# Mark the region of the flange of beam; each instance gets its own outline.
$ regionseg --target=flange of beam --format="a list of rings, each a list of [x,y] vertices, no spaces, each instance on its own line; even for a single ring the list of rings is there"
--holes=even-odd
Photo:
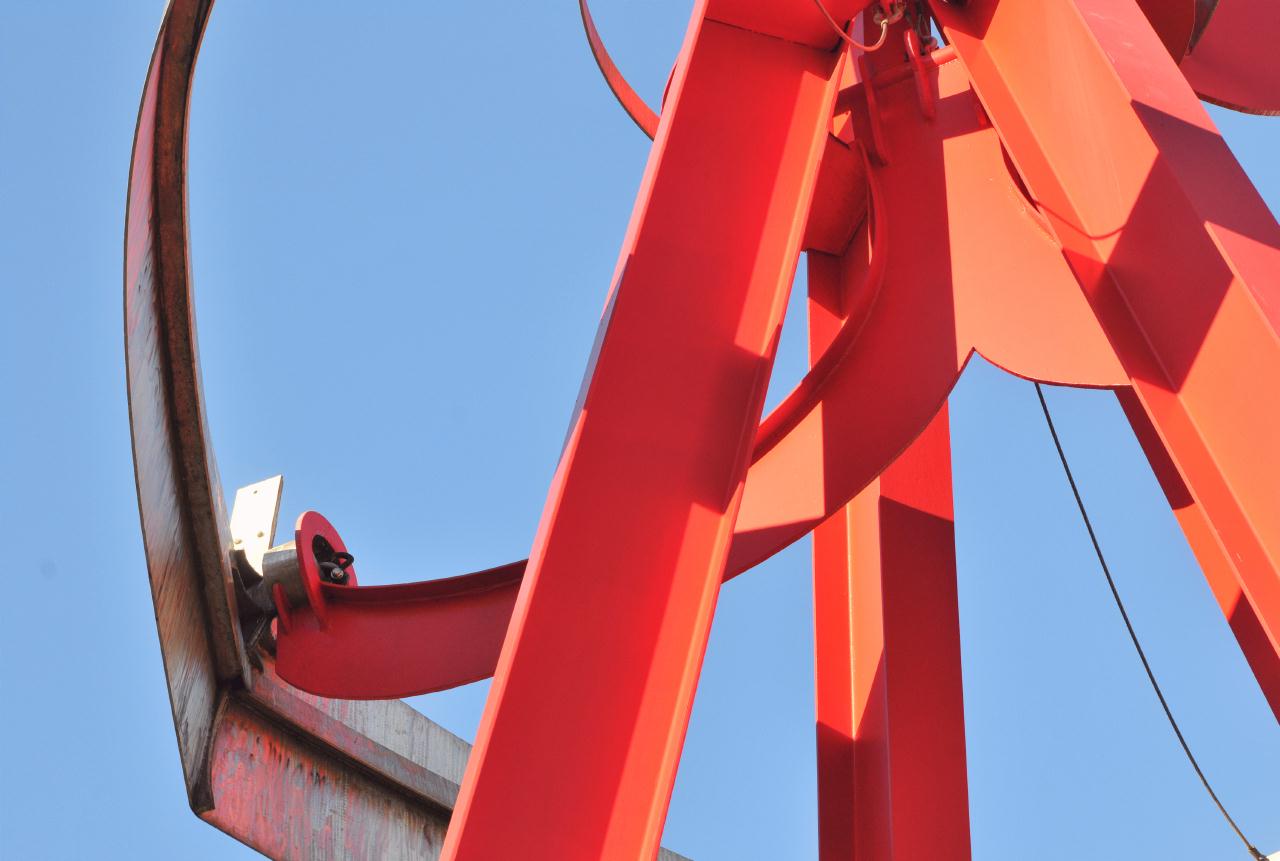
[[[1280,449],[1275,443],[1280,417],[1280,228],[1238,164],[1184,77],[1165,51],[1133,0],[1038,0],[1034,3],[973,0],[962,8],[936,1],[932,7],[1027,185],[1060,241],[1070,264],[1130,378],[1136,398],[1202,516],[1204,529],[1187,534],[1205,569],[1227,564],[1265,637],[1240,642],[1255,670],[1274,665],[1280,646]],[[1258,672],[1262,690],[1280,719],[1280,687],[1274,677]]]

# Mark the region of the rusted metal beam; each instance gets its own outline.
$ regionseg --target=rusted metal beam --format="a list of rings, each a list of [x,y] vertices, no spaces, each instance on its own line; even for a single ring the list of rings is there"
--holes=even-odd
[[[971,855],[948,420],[946,406],[887,470],[844,508],[813,531],[816,732],[820,861],[909,861],[926,858],[968,861]],[[837,260],[810,251],[809,282],[810,353],[820,356],[847,321],[849,299]]]
[[[200,814],[204,820],[269,857],[279,859],[341,858],[398,861],[438,859],[471,746],[401,701],[360,702],[324,699],[302,693],[278,680],[270,656],[265,656],[250,689],[226,692],[210,745],[211,807]],[[659,861],[681,861],[681,856],[663,849]]]
[[[230,545],[220,486],[205,428],[192,318],[185,203],[186,120],[195,55],[211,4],[202,0],[175,0],[167,10],[148,73],[138,120],[129,183],[125,245],[125,337],[130,419],[140,516],[176,732],[188,792],[197,810],[211,804],[207,768],[208,749],[222,684],[249,682],[250,668],[237,623],[228,556]]]
[[[194,59],[212,4],[206,0],[173,0],[165,14],[144,89],[130,174],[125,243],[125,330],[131,421],[141,521],[160,641],[189,803],[204,820],[274,859],[348,858],[393,861],[438,858],[471,747],[399,700],[357,702],[320,698],[296,690],[278,679],[271,654],[247,652],[238,619],[231,569],[234,547],[204,415],[195,343],[185,205],[186,126]],[[271,536],[279,478],[255,486],[268,501],[257,507],[245,504],[241,527],[255,526],[238,548],[245,561],[259,559]],[[662,849],[660,859],[680,861],[681,856]]]
[[[268,659],[249,690],[226,691],[210,743],[211,805],[200,813],[203,819],[269,857],[279,859],[341,858],[390,859],[438,858],[470,746],[399,701],[349,703],[303,695],[278,680]]]

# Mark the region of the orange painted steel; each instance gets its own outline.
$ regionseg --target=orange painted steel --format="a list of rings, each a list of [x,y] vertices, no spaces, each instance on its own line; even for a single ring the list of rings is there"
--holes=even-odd
[[[130,169],[125,234],[124,296],[127,379],[139,507],[157,626],[187,796],[192,810],[211,825],[277,859],[424,857],[442,842],[460,774],[444,775],[389,748],[391,734],[357,732],[351,725],[392,728],[406,736],[433,729],[435,762],[441,762],[447,735],[399,703],[327,703],[293,689],[276,678],[269,656],[245,648],[230,578],[228,525],[204,416],[191,313],[191,277],[188,262],[185,185],[187,117],[196,47],[207,22],[209,3],[173,0],[166,11],[144,85]],[[355,827],[334,821],[339,809]]]
[[[919,438],[876,480],[813,533],[816,740],[818,765],[818,811],[820,861],[883,861],[927,857],[966,861],[969,857],[968,803],[948,427],[945,406]],[[808,280],[810,353],[821,357],[841,331],[849,312],[847,289],[835,268],[811,251]]]
[[[1245,595],[1228,547],[1219,541],[1204,507],[1189,490],[1163,441],[1133,388],[1117,389],[1118,399],[1177,519],[1200,565],[1205,578],[1264,694],[1277,712],[1275,691],[1280,691],[1280,652],[1274,648],[1267,629],[1254,606]]]
[[[307,600],[291,607],[279,588],[275,670],[283,681],[320,696],[380,700],[495,678],[442,854],[448,860],[648,858],[656,851],[720,584],[813,531],[822,858],[970,857],[946,399],[974,352],[1026,379],[1115,390],[1267,699],[1280,718],[1280,254],[1280,231],[1195,97],[1266,113],[1277,93],[1274,57],[1244,64],[1236,47],[1273,24],[1247,29],[1262,0],[1221,0],[1216,9],[1179,0],[970,0],[966,3],[829,0],[824,8],[839,25],[869,33],[887,15],[885,47],[870,54],[846,47],[818,5],[792,0],[700,0],[658,115],[645,106],[615,68],[581,0],[589,46],[618,101],[654,140],[574,416],[529,560],[444,580],[371,587],[323,581],[305,556]],[[143,96],[130,179],[125,254],[126,355],[140,507],[182,757],[192,803],[213,823],[290,858],[298,839],[277,841],[236,794],[226,733],[250,728],[261,704],[231,711],[264,677],[251,667],[242,621],[255,618],[236,573],[200,391],[187,256],[184,137],[194,61],[211,2],[174,0],[166,14]],[[811,369],[763,423],[759,415],[800,251],[809,252]],[[315,514],[300,537],[319,529],[339,551],[338,533]],[[564,774],[551,794],[528,774]],[[933,51],[931,19],[949,43]],[[245,787],[273,780],[254,771]]]
[[[643,132],[651,139],[657,135],[658,116],[634,90],[615,64],[607,50],[592,17],[587,0],[579,0],[579,9],[588,43],[603,77],[623,109]]]
[[[962,10],[938,6],[939,19],[1039,208],[1044,212],[1132,385],[1136,407],[1145,413],[1198,511],[1200,528],[1188,529],[1188,538],[1207,571],[1229,566],[1240,593],[1224,610],[1251,614],[1265,635],[1240,642],[1254,668],[1273,666],[1280,644],[1280,458],[1275,442],[1280,419],[1280,227],[1245,176],[1177,66],[1162,51],[1136,4],[1095,0],[1064,0],[1031,4],[974,1]],[[1280,690],[1271,674],[1259,674],[1264,694],[1280,718]]]

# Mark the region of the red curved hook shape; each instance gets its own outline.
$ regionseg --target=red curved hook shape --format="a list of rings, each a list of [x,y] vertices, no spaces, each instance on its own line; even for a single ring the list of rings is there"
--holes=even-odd
[[[842,257],[809,253],[812,289],[839,297],[832,310],[846,326],[837,349],[814,365],[829,365],[827,377],[808,394],[792,394],[763,427],[790,426],[755,450],[726,575],[735,576],[803,536],[867,485],[922,431],[944,401],[971,353],[977,351],[1013,373],[1047,382],[1103,387],[1128,383],[1057,245],[1009,173],[999,139],[986,120],[958,63],[945,63],[929,75],[937,91],[937,118],[926,123],[920,115],[913,79],[905,79],[878,92],[890,163],[870,170],[874,212]],[[476,574],[415,584],[351,589],[326,585],[327,630],[297,612],[291,631],[278,637],[278,672],[290,683],[317,694],[353,698],[383,698],[441,690],[492,675],[523,572],[523,561]],[[882,266],[883,279],[867,277]]]
[[[621,106],[643,132],[652,140],[656,135],[660,116],[651,109],[634,90],[613,61],[600,36],[590,12],[587,0],[579,0],[580,12],[585,32],[594,58],[607,84]]]

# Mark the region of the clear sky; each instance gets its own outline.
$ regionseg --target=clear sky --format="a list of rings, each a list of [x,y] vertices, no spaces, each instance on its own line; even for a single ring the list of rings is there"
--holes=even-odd
[[[219,0],[201,56],[194,99],[190,158],[194,269],[208,410],[226,491],[281,471],[286,478],[283,524],[308,507],[325,512],[355,549],[363,583],[415,580],[482,568],[526,555],[596,326],[649,142],[616,107],[594,68],[573,2],[346,3]],[[121,342],[121,249],[127,171],[137,103],[163,3],[6,0],[0,8],[0,512],[6,586],[0,606],[0,681],[7,723],[0,742],[0,858],[226,859],[254,854],[190,815],[186,805],[151,608],[134,496]],[[1149,858],[1182,861],[1244,857],[1196,782],[1151,694],[1093,558],[1029,385],[975,361],[951,399],[974,857],[983,861]],[[722,594],[664,840],[697,861],[816,857],[809,548],[806,540],[728,586]],[[1104,393],[1051,390],[1050,401],[1132,616],[1190,740],[1226,803],[1263,851],[1280,851],[1280,734],[1112,397]],[[656,103],[687,20],[688,0],[598,0],[597,23],[641,94]],[[1273,210],[1280,208],[1280,120],[1213,113]],[[427,715],[470,739],[483,703],[484,684],[414,701]],[[792,301],[773,398],[803,373],[803,303]]]

